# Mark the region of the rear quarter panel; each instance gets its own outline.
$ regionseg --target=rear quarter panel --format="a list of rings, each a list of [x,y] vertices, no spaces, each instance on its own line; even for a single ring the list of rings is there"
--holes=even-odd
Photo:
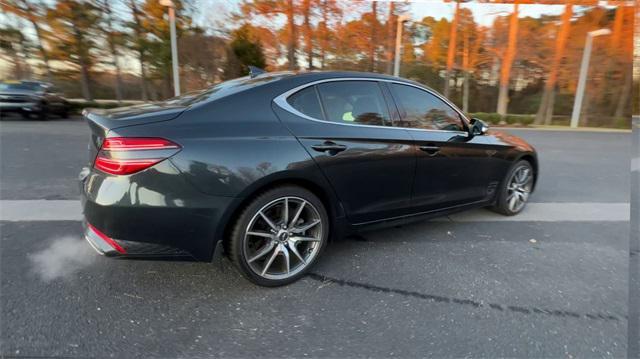
[[[193,107],[174,120],[137,126],[122,127],[112,131],[111,136],[148,136],[163,137],[182,145],[182,150],[170,159],[170,163],[179,171],[182,178],[205,196],[231,199],[229,206],[220,214],[219,225],[215,230],[217,238],[222,238],[224,227],[247,197],[276,182],[304,182],[311,183],[322,190],[331,207],[327,209],[330,213],[340,216],[341,210],[331,188],[317,165],[298,141],[272,112],[271,101],[282,89],[269,86],[261,86],[238,94]]]

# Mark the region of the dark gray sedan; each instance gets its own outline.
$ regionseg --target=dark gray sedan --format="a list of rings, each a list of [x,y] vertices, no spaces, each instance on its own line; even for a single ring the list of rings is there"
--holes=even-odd
[[[377,74],[335,72],[285,73],[259,75],[224,82],[199,93],[193,93],[161,103],[84,112],[91,130],[89,164],[80,175],[87,241],[100,253],[111,256],[184,256],[207,261],[224,250],[247,278],[256,283],[268,286],[282,285],[300,278],[317,260],[330,238],[337,239],[352,231],[435,216],[476,207],[490,206],[504,215],[514,215],[522,211],[536,182],[538,165],[535,149],[518,137],[491,130],[480,120],[470,119],[439,93],[416,82]]]

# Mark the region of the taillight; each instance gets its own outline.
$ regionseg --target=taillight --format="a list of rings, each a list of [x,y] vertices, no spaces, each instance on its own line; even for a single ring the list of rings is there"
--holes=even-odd
[[[175,154],[181,148],[178,144],[162,138],[117,137],[105,138],[102,144],[94,163],[95,168],[107,173],[117,175],[126,175],[141,171],[158,163]]]

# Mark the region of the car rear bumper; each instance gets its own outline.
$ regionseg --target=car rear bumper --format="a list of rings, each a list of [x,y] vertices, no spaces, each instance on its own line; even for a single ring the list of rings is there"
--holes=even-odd
[[[94,169],[83,171],[79,177],[82,196],[82,204],[85,221],[84,237],[97,252],[106,256],[123,257],[181,257],[207,261],[212,259],[215,244],[224,232],[223,224],[228,213],[237,200],[236,198],[205,195],[198,191],[182,177],[169,161],[164,161],[149,169],[129,176],[110,176]]]

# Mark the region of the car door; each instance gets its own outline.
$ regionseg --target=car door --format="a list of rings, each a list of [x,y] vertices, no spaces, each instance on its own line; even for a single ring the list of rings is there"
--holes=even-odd
[[[310,85],[288,96],[282,96],[276,99],[276,112],[314,159],[328,179],[340,200],[351,223],[359,224],[402,215],[410,211],[410,200],[415,164],[412,139],[406,130],[392,127],[390,108],[377,81],[352,80],[346,81],[331,80]]]
[[[416,174],[412,192],[412,204],[419,211],[431,211],[486,200],[492,195],[497,183],[490,177],[497,160],[493,158],[500,150],[478,136],[474,137],[467,135],[467,125],[460,112],[455,109],[436,94],[420,87],[409,84],[393,82],[387,85],[392,93],[400,113],[400,121],[395,122],[396,126],[411,129],[410,133],[415,141],[414,149],[417,157]]]

